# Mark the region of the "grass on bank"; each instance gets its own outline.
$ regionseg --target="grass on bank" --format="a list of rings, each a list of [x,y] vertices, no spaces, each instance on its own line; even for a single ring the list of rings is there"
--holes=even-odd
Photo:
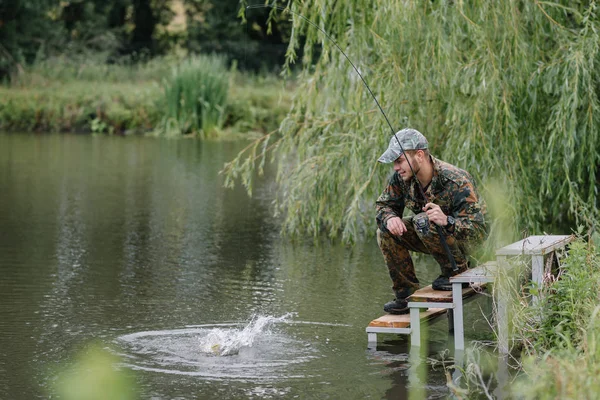
[[[82,132],[105,133],[123,133],[130,130],[141,131],[151,130],[160,117],[160,110],[155,106],[155,99],[161,95],[159,86],[151,84],[81,82],[77,81],[37,87],[0,87],[0,129],[4,131],[25,132]]]
[[[165,81],[184,66],[194,62],[172,57],[166,57],[136,64],[108,64],[79,59],[59,58],[38,63],[8,83],[0,86],[0,130],[16,132],[65,132],[118,134],[143,133],[166,134],[165,123],[170,118]],[[215,123],[202,127],[202,123],[195,123],[177,131],[178,134],[197,135],[210,131],[211,136],[226,137],[246,135],[249,131],[259,135],[276,129],[289,108],[294,87],[285,83],[277,76],[259,76],[222,68],[221,75],[227,77],[228,85],[227,92],[219,94],[228,101],[220,104],[219,118]],[[200,86],[189,82],[186,88]]]
[[[95,54],[67,55],[62,55],[46,59],[42,59],[27,67],[24,73],[14,77],[10,83],[10,87],[31,87],[61,85],[75,82],[130,83],[137,83],[158,82],[170,73],[173,66],[178,64],[182,58],[176,55],[153,58],[143,62],[131,62],[125,58],[111,63],[106,63],[106,55],[94,53]]]
[[[477,344],[467,352],[463,383],[458,387],[449,382],[452,391],[457,398],[495,398],[501,395],[505,398],[528,399],[581,399],[596,398],[600,388],[598,377],[600,372],[600,237],[597,233],[586,239],[580,238],[571,244],[566,256],[560,260],[558,275],[553,279],[549,279],[545,287],[522,290],[521,285],[515,285],[512,291],[513,301],[509,305],[510,326],[513,348],[507,364],[509,373],[498,368],[498,358],[481,344]],[[536,304],[531,304],[532,293],[541,293],[541,300]]]

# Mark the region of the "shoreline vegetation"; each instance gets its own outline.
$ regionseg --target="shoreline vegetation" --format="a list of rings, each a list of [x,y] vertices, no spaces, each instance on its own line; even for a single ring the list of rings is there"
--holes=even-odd
[[[211,55],[182,58],[172,56],[155,58],[147,62],[130,64],[108,64],[91,60],[72,60],[60,57],[34,64],[13,77],[11,82],[0,85],[0,131],[36,133],[58,132],[125,135],[138,134],[173,137],[178,136],[227,139],[234,138],[255,138],[277,129],[290,107],[294,90],[294,84],[272,73],[256,74],[237,71],[235,63],[228,69],[223,58]],[[192,105],[191,98],[199,99]],[[214,83],[221,82],[217,88]]]
[[[583,227],[579,228],[577,240],[570,244],[568,252],[559,256],[555,277],[548,276],[543,288],[530,286],[523,288],[521,284],[526,276],[528,260],[516,260],[514,266],[520,271],[518,279],[509,284],[511,300],[509,308],[512,348],[509,355],[505,360],[507,371],[502,371],[492,344],[492,349],[484,342],[474,342],[473,347],[466,352],[465,367],[462,372],[464,379],[459,388],[449,380],[447,385],[457,398],[470,398],[573,399],[589,398],[600,391],[600,381],[596,378],[600,372],[600,306],[597,301],[600,295],[597,284],[600,280],[600,234],[582,235]],[[501,272],[497,279],[509,282],[509,277]],[[539,302],[533,303],[530,297],[535,294],[540,296]]]

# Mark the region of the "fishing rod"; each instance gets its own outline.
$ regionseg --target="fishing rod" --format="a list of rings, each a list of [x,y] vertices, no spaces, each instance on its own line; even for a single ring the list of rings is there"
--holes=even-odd
[[[343,55],[360,78],[382,114],[401,150],[417,183],[420,193],[426,204],[430,202],[421,184],[416,175],[408,157],[402,145],[397,136],[397,132],[393,127],[379,102],[364,78],[355,65],[338,44],[326,31],[302,15],[293,11],[288,8],[272,5],[251,5],[246,7],[245,12],[249,9],[266,8],[271,8],[290,13],[301,18],[321,32],[326,36]],[[448,245],[440,225],[434,224],[443,247],[449,258],[454,272],[458,271],[458,267]]]

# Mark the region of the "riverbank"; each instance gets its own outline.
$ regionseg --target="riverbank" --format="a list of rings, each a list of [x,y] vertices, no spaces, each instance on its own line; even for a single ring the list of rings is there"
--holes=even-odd
[[[164,97],[166,81],[180,61],[165,58],[138,65],[111,65],[55,60],[33,66],[13,79],[12,83],[0,86],[0,130],[19,132],[64,132],[126,135],[135,133],[152,134],[161,134],[160,127],[166,115]],[[222,124],[210,134],[217,137],[238,136],[253,133],[259,135],[275,130],[288,111],[293,93],[293,86],[275,75],[252,75],[233,70],[223,71],[228,74],[229,82],[226,105],[223,109]],[[196,135],[200,133],[192,131],[185,134]]]

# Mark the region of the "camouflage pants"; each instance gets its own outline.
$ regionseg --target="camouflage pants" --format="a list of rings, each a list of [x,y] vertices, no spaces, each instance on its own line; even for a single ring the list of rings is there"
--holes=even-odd
[[[407,230],[402,236],[393,235],[388,231],[377,230],[377,240],[388,268],[390,276],[393,282],[393,289],[397,298],[406,298],[419,288],[419,281],[416,275],[414,265],[409,251],[431,254],[440,266],[442,275],[449,277],[467,269],[468,261],[467,247],[451,236],[446,235],[446,240],[452,254],[459,269],[459,272],[453,272],[451,263],[442,245],[435,225],[429,222],[425,213],[421,213],[411,217],[402,219],[406,226]],[[415,228],[416,221],[424,218],[429,227],[428,232],[423,233]]]

